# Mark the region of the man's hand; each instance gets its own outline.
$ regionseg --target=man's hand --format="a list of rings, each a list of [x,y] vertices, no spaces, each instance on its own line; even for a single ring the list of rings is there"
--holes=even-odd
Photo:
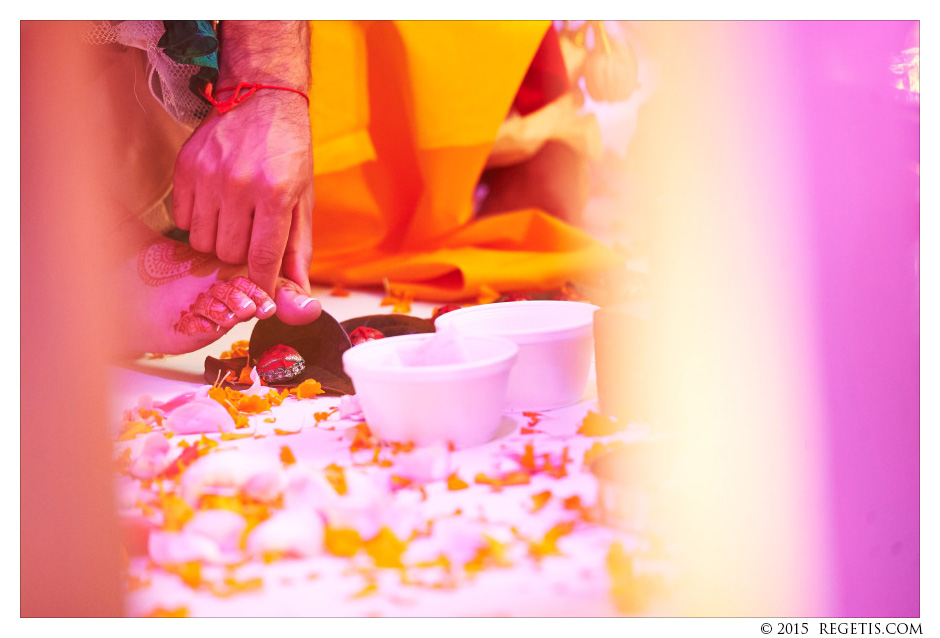
[[[213,111],[185,144],[178,157],[174,174],[174,219],[179,228],[190,230],[190,244],[199,252],[214,253],[224,262],[236,264],[248,262],[249,277],[273,298],[280,272],[309,296],[309,271],[312,255],[313,166],[308,104],[302,96],[289,91],[262,89],[224,115]],[[234,86],[241,81],[291,87],[305,92],[309,91],[309,27],[307,22],[229,22],[221,23],[220,68],[219,87]],[[301,295],[296,301],[299,306],[314,301]],[[219,96],[224,101],[231,93]]]

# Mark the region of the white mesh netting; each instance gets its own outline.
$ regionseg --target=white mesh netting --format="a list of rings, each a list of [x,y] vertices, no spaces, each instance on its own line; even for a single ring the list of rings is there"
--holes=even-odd
[[[167,56],[157,45],[165,30],[163,21],[125,21],[114,24],[108,21],[92,21],[85,34],[85,41],[91,44],[119,44],[140,49],[146,51],[149,60],[148,71],[148,85],[153,95],[164,107],[167,112],[177,121],[191,129],[195,128],[209,112],[212,106],[190,91],[190,80],[199,71],[199,67],[178,63]]]

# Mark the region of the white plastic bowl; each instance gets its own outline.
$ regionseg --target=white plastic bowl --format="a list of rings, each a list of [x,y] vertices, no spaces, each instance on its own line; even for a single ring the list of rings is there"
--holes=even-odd
[[[510,375],[506,409],[510,411],[540,411],[577,404],[586,389],[593,357],[593,316],[598,307],[591,304],[569,301],[534,300],[485,304],[456,310],[440,316],[434,323],[438,330],[456,329],[460,335],[486,335],[504,337],[518,344],[519,353]]]
[[[480,444],[491,439],[500,426],[510,371],[519,349],[512,341],[495,337],[473,336],[460,337],[458,341],[467,358],[465,362],[439,365],[405,365],[396,357],[400,351],[411,351],[434,338],[435,333],[389,337],[355,346],[343,353],[344,369],[353,381],[359,402],[370,429],[379,437],[386,440],[409,441],[422,445],[449,441],[459,448]]]

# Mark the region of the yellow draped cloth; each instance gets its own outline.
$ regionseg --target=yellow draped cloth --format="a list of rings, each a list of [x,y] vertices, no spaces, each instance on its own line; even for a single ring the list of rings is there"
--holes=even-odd
[[[485,285],[497,291],[552,289],[579,275],[615,264],[618,256],[592,237],[538,210],[529,209],[473,219],[472,196],[498,131],[547,28],[549,22],[376,22],[318,21],[311,23],[312,79],[311,122],[314,146],[315,202],[312,280],[326,284],[375,285],[387,278],[396,288],[424,299],[447,301],[476,297]]]

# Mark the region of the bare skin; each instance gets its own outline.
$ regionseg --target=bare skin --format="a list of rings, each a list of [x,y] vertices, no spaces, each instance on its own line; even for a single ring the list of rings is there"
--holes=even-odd
[[[127,352],[135,354],[146,352],[177,354],[197,350],[218,340],[237,324],[255,317],[262,319],[277,315],[285,321],[297,325],[312,322],[322,311],[319,301],[310,302],[304,291],[294,282],[282,277],[277,279],[273,299],[259,286],[246,277],[246,267],[226,264],[211,255],[199,252],[187,245],[154,235],[141,244],[140,249],[120,266],[120,284],[130,305],[129,314],[133,322],[128,331]]]
[[[177,226],[190,232],[190,243],[198,252],[215,253],[220,261],[230,265],[247,264],[249,278],[273,296],[281,274],[308,296],[310,291],[308,275],[312,257],[313,166],[309,106],[303,96],[289,91],[262,89],[223,115],[213,110],[184,145],[177,158],[174,173],[173,215]],[[294,88],[309,93],[310,84],[309,24],[305,21],[222,21],[220,28],[220,75],[217,88],[234,86],[242,81]],[[217,95],[226,100],[231,92]]]
[[[114,209],[114,219],[123,220],[109,241],[119,248],[112,271],[122,299],[126,301],[121,318],[129,338],[122,349],[129,354],[148,352],[172,354],[194,351],[217,340],[239,321],[276,314],[287,323],[297,325],[313,321],[321,312],[320,302],[310,297],[309,270],[312,254],[312,149],[307,101],[290,91],[261,90],[225,114],[212,113],[188,139],[184,129],[170,117],[146,88],[146,55],[136,50],[91,49],[98,58],[86,82],[91,97],[87,115],[89,126],[107,133],[96,137],[109,193],[100,205]],[[244,81],[292,87],[309,93],[309,27],[307,22],[220,23],[220,87]],[[136,221],[167,192],[170,173],[174,179],[174,215],[181,228],[190,230],[192,247],[165,239]]]

